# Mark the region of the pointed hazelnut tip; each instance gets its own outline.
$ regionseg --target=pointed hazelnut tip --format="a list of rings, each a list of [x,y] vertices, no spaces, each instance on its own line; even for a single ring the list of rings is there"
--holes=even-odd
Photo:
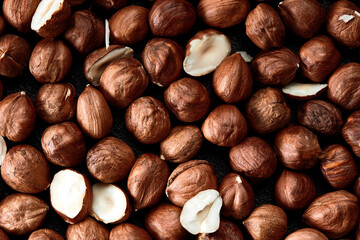
[[[20,94],[24,96],[25,95],[26,95],[25,91],[21,91]]]
[[[84,87],[86,88],[90,86],[90,84],[88,84]]]

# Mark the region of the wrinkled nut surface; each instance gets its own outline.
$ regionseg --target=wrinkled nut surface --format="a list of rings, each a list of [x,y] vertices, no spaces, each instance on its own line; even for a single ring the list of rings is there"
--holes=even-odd
[[[220,32],[216,30],[212,29],[207,29],[198,32],[190,39],[186,46],[185,51],[185,58],[183,62],[183,68],[186,73],[192,76],[202,76],[214,71],[226,57],[230,54],[231,50],[231,43],[227,36]]]
[[[166,161],[174,163],[182,163],[187,161],[194,157],[200,149],[202,145],[204,139],[200,128],[195,125],[180,125],[173,128],[165,139],[160,142],[160,158]]]
[[[243,235],[241,231],[237,225],[230,221],[225,219],[220,219],[220,225],[218,230],[214,233],[210,233],[200,234],[197,236],[197,240],[224,240],[222,239],[231,240],[244,240]]]
[[[109,238],[109,232],[107,228],[102,224],[90,217],[87,217],[86,219],[78,223],[69,225],[66,232],[66,239],[69,240],[108,240]]]
[[[285,240],[324,240],[328,240],[328,238],[321,232],[315,229],[311,228],[303,228],[292,233],[285,238]]]
[[[168,178],[170,174],[169,169],[166,163],[157,156],[149,153],[145,153],[140,156],[136,161],[132,168],[128,177],[127,184],[127,188],[130,196],[132,200],[132,205],[135,211],[143,209],[154,205],[160,201],[164,193]]]
[[[11,235],[23,235],[28,234],[33,231],[39,228],[44,221],[49,207],[44,201],[34,196],[26,194],[16,193],[8,196],[3,199],[0,203],[0,227],[7,233]]]
[[[35,126],[36,116],[36,112],[35,107],[32,101],[29,96],[27,96],[25,92],[21,91],[21,92],[14,93],[9,95],[0,102],[0,116],[2,116],[0,119],[0,135],[7,138],[12,141],[16,142],[20,142],[24,140],[29,137],[33,130]]]
[[[120,9],[122,7],[126,4],[127,0],[94,0],[94,3],[102,8],[104,8],[106,10]]]
[[[135,162],[135,156],[133,150],[124,142],[114,137],[106,137],[100,141],[96,144],[88,151],[86,159],[87,167],[91,175],[96,179],[102,182],[107,183],[113,183],[121,180],[127,177],[128,174]]]
[[[6,155],[7,151],[7,146],[5,141],[3,137],[1,135],[0,138],[0,166],[1,166]]]
[[[210,96],[206,88],[203,84],[198,81],[191,78],[183,78],[179,80],[174,82],[165,90],[164,95],[164,101],[166,106],[180,121],[187,122],[194,122],[199,120],[203,118],[208,112],[210,108]]]
[[[285,213],[281,208],[274,205],[265,204],[256,208],[244,222],[243,220],[243,224],[250,235],[254,240],[278,240],[282,239],[285,234],[287,230],[287,217]]]
[[[172,203],[180,207],[181,207],[191,198],[200,192],[204,190],[211,189],[217,189],[217,179],[213,168],[210,163],[204,160],[192,160],[181,164],[177,166],[171,174],[168,179],[167,186],[165,191],[168,198]]]
[[[327,237],[332,238],[338,238],[342,237],[354,229],[358,221],[359,213],[358,198],[354,195],[344,190],[340,190],[333,192],[327,193],[315,199],[304,213],[303,216],[303,222],[309,226],[317,229],[324,233]]]
[[[313,83],[292,82],[282,87],[282,91],[286,96],[287,98],[297,100],[307,100],[315,98],[321,95],[326,89],[328,85],[329,84]]]
[[[244,117],[241,113],[238,108],[233,105],[228,104],[224,104],[219,106],[212,110],[208,116],[203,123],[201,128],[205,138],[209,141],[219,146],[231,147],[236,145],[240,143],[244,139],[246,135],[248,130],[246,121]]]
[[[31,234],[28,239],[29,240],[64,240],[64,239],[60,234],[53,230],[49,229],[40,229],[31,233]]]
[[[251,40],[255,45],[264,50],[267,50],[273,48],[277,48],[282,47],[285,39],[285,27],[280,17],[274,9],[269,5],[265,3],[261,3],[248,14],[245,22],[246,28],[246,34]]]
[[[126,111],[125,116],[125,123],[127,128],[129,132],[133,134],[136,139],[140,142],[146,144],[153,144],[159,142],[165,138],[169,133],[171,128],[170,117],[166,109],[162,103],[154,98],[149,96],[145,96],[137,99],[132,103],[130,105]]]
[[[342,129],[342,135],[345,140],[350,146],[351,147],[354,154],[358,157],[360,157],[360,111],[355,111],[350,115],[346,121],[346,122]]]
[[[129,223],[121,223],[115,227],[111,230],[109,240],[120,240],[118,239],[125,240],[152,240],[152,239],[148,233],[143,229],[133,224]]]

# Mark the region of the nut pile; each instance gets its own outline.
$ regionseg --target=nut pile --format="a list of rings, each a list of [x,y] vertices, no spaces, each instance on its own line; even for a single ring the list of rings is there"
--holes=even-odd
[[[340,0],[323,1],[311,0],[200,0],[196,1],[176,0],[136,1],[118,0],[3,0],[0,17],[0,239],[138,240],[159,239],[235,240],[252,239],[256,240],[337,239],[360,239],[359,211],[360,181],[358,166],[360,155],[360,68],[358,49],[360,45],[360,6],[356,1]]]

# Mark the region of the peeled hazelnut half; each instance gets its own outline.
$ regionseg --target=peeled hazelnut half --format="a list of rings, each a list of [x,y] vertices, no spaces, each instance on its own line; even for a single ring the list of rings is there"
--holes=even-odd
[[[224,59],[230,54],[231,50],[231,43],[227,36],[220,32],[216,30],[212,29],[206,29],[208,30],[203,30],[195,34],[195,36],[190,39],[186,46],[185,53],[185,58],[183,62],[183,68],[186,73],[192,76],[202,76],[207,74],[215,70]]]
[[[352,150],[357,157],[360,157],[360,111],[355,111],[350,115],[346,121],[345,125],[343,127],[342,131],[342,135],[345,140],[350,146]]]
[[[1,135],[0,138],[0,166],[1,166],[6,155],[7,151],[7,146],[5,141],[3,137]]]
[[[29,240],[64,240],[64,239],[60,234],[53,230],[49,229],[40,229],[31,233],[31,234],[28,239]]]
[[[133,224],[129,223],[121,223],[112,229],[110,233],[109,240],[152,240],[152,239],[149,234],[143,229]]]
[[[328,238],[321,232],[315,229],[311,228],[303,228],[292,233],[285,238],[285,240],[328,240]]]
[[[95,220],[91,217],[87,217],[86,219],[80,222],[74,224],[70,224],[67,229],[66,232],[66,239],[69,240],[108,240],[109,238],[109,230],[102,224]]]
[[[282,87],[282,91],[288,98],[296,100],[306,100],[314,98],[320,95],[324,92],[328,85],[329,84],[313,83],[308,83],[292,82]]]
[[[72,224],[77,223],[81,221],[87,217],[90,210],[92,206],[93,195],[92,194],[92,189],[89,180],[82,174],[70,169],[66,169],[60,171],[55,174],[52,181],[50,185],[50,198],[51,204],[54,209],[60,216],[66,222]]]
[[[220,224],[219,228],[216,232],[212,233],[208,233],[198,234],[197,239],[195,240],[243,240],[244,238],[242,233],[238,226],[234,223],[228,220],[221,218],[220,220]]]

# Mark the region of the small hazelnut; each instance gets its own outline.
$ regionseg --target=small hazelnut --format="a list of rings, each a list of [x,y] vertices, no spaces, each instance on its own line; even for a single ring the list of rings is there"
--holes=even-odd
[[[245,19],[249,12],[250,8],[250,2],[247,0],[200,0],[197,6],[197,13],[204,23],[212,27],[219,28],[227,28],[236,25],[240,23]]]
[[[38,82],[43,83],[54,83],[63,80],[70,70],[72,65],[72,55],[69,48],[60,40],[50,39],[43,39],[36,44],[31,55],[29,63],[29,68],[31,73]]]
[[[161,87],[167,86],[176,80],[181,76],[182,70],[182,65],[184,54],[183,50],[179,44],[172,40],[163,38],[154,38],[146,44],[141,56],[144,66],[148,73],[151,81],[155,84]]]
[[[220,219],[220,224],[219,228],[216,232],[212,233],[200,234],[198,235],[196,240],[225,240],[223,239],[230,240],[244,240],[243,234],[237,225],[230,221],[225,219]]]
[[[94,3],[98,6],[106,10],[114,10],[122,8],[127,2],[127,0],[94,0]]]
[[[206,88],[203,84],[198,81],[191,78],[183,78],[179,80],[174,82],[165,90],[164,95],[164,101],[166,106],[180,121],[187,122],[193,122],[197,121],[201,119],[208,113],[210,106],[210,96]]]
[[[183,0],[157,0],[152,6],[149,13],[148,19],[151,30],[154,36],[169,37],[174,37],[185,33],[189,31],[193,26],[196,20],[196,14],[195,10],[193,6],[190,2]]]
[[[319,96],[323,93],[324,93],[328,85],[327,84],[315,83],[310,83],[294,82],[290,82],[290,83],[286,85],[282,88],[282,92],[286,95],[287,98],[295,100],[307,100],[315,98]]]
[[[265,134],[277,131],[285,126],[290,122],[291,118],[291,111],[281,93],[278,89],[274,88],[267,87],[267,88],[260,89],[251,96],[246,106],[246,117],[252,129],[256,132],[261,134]]]
[[[0,37],[2,35],[5,29],[5,23],[4,19],[0,14]]]
[[[31,233],[31,234],[28,239],[29,240],[64,240],[64,239],[60,234],[53,230],[49,229],[40,229]]]
[[[228,104],[224,104],[219,106],[212,110],[208,116],[203,123],[201,128],[205,138],[209,141],[219,146],[231,147],[236,145],[245,138],[248,130],[246,121],[244,117],[241,113],[238,108],[233,105]]]
[[[360,157],[360,111],[355,111],[348,117],[345,124],[342,129],[342,135],[345,140],[350,146],[352,150],[357,157]]]
[[[246,34],[251,40],[255,45],[264,50],[269,50],[267,49],[282,47],[285,39],[285,27],[281,19],[275,10],[269,5],[265,3],[261,3],[248,14],[245,22],[246,28]]]
[[[308,169],[314,166],[318,163],[318,157],[321,152],[317,136],[305,127],[299,126],[288,126],[277,133],[274,140],[275,150],[277,154],[279,159],[284,166],[291,169],[299,170]]]
[[[129,132],[133,134],[136,139],[140,142],[146,144],[153,144],[159,142],[165,138],[169,133],[171,128],[170,121],[170,117],[166,109],[162,103],[154,98],[149,96],[145,96],[138,99],[131,103],[126,111],[125,116],[125,123],[127,128]]]
[[[321,232],[315,229],[311,228],[303,228],[292,233],[285,238],[285,240],[328,240],[328,238]]]
[[[212,83],[214,91],[218,97],[227,103],[235,103],[240,102],[246,99],[250,96],[253,84],[253,80],[251,72],[249,67],[242,57],[240,53],[235,53],[230,56],[226,57],[217,68],[213,75],[213,81]]]
[[[120,240],[118,239],[125,240],[152,240],[152,239],[148,233],[143,229],[133,224],[129,223],[121,223],[115,227],[111,230],[109,240]]]
[[[90,217],[88,217],[82,221],[75,224],[71,224],[67,227],[66,234],[66,239],[69,240],[108,240],[109,238],[109,230],[102,224]]]

